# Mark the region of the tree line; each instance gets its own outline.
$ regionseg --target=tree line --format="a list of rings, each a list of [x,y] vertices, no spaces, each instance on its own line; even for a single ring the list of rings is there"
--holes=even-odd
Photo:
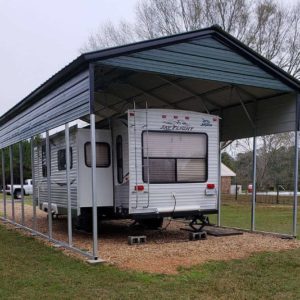
[[[293,133],[284,133],[258,138],[257,159],[257,187],[258,191],[267,191],[280,189],[281,190],[293,190],[294,163],[295,151],[295,147],[293,144]],[[246,189],[248,185],[252,183],[252,170],[253,166],[252,162],[253,158],[253,151],[247,146],[243,148],[241,145],[234,145],[231,147],[238,147],[239,151],[233,155],[231,149],[226,149],[222,154],[222,162],[236,173],[236,177],[232,183],[241,184],[243,189]]]

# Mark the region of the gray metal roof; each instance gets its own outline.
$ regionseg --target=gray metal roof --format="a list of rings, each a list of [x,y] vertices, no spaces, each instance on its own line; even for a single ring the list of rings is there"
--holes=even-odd
[[[135,103],[137,107],[145,107],[146,101],[149,108],[165,108],[180,109],[217,114],[222,118],[221,127],[221,140],[226,140],[253,136],[254,126],[257,135],[269,134],[294,130],[297,122],[299,82],[294,78],[241,43],[218,27],[214,26],[209,28],[181,34],[83,54],[47,81],[0,118],[0,149],[79,118],[88,121],[89,113],[94,112],[98,121],[122,114]]]
[[[185,47],[184,43],[188,41],[195,40],[194,44],[201,43],[201,41],[197,42],[197,39],[207,36],[214,36],[225,48],[229,47],[238,53],[241,60],[245,59],[252,63],[257,67],[254,67],[245,62],[245,69],[248,73],[251,72],[257,73],[258,76],[264,73],[269,75],[271,81],[275,80],[279,81],[281,85],[280,90],[284,90],[291,89],[298,92],[300,87],[299,81],[294,78],[281,69],[252,50],[224,31],[218,26],[212,26],[212,27],[199,30],[161,38],[139,42],[127,45],[91,52],[83,54],[53,76],[6,113],[0,119],[0,125],[4,124],[8,120],[28,107],[46,95],[51,91],[83,70],[88,68],[89,63],[103,61],[112,65],[120,62],[115,63],[116,59],[120,61],[126,57],[130,56],[136,60],[143,56],[142,51],[149,50],[148,54],[154,56],[162,52],[154,50],[163,47],[167,47],[171,50],[175,45],[180,44],[184,53]],[[215,78],[213,73],[211,78],[207,75],[205,79],[211,79],[218,80],[217,75]],[[230,61],[227,63],[224,62],[224,68],[230,68]],[[138,64],[134,64],[131,68],[138,70]],[[234,77],[227,80],[234,83]],[[214,57],[218,55],[216,48]],[[209,58],[206,59],[207,63],[210,62]],[[192,74],[184,74],[188,77]],[[164,62],[160,62],[161,67]],[[240,76],[243,74],[236,73]],[[195,77],[199,76],[195,73]],[[272,88],[272,83],[269,87]]]

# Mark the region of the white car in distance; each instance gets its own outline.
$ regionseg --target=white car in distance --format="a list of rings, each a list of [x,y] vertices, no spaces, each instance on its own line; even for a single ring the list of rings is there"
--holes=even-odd
[[[20,199],[22,194],[22,186],[20,185],[15,185],[14,183],[13,187],[10,185],[6,185],[5,188],[6,194],[9,195],[13,194],[15,199]],[[26,179],[23,185],[23,191],[24,195],[31,195],[33,194],[33,190],[32,179]]]

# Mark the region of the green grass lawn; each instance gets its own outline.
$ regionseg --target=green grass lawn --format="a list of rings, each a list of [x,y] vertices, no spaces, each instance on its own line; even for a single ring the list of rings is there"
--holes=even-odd
[[[197,299],[202,298],[213,299],[293,299],[300,298],[300,249],[276,253],[267,253],[257,254],[247,259],[224,262],[212,262],[189,269],[181,270],[178,275],[154,275],[136,272],[122,271],[112,266],[100,265],[91,266],[66,256],[59,251],[44,245],[40,242],[30,237],[25,237],[14,231],[9,231],[0,224],[0,299],[135,299]]]
[[[286,205],[270,205],[257,203],[256,208],[256,229],[264,231],[277,232],[281,233],[292,234],[292,206]],[[251,225],[251,206],[247,203],[242,203],[226,202],[222,204],[221,211],[221,225],[226,226],[237,227],[246,229],[250,229]],[[298,212],[298,232],[300,235],[300,209]],[[216,216],[212,216],[210,219],[212,223],[216,223]]]

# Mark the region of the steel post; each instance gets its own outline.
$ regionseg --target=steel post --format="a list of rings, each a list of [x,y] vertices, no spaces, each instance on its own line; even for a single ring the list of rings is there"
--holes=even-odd
[[[222,185],[221,180],[221,149],[220,138],[218,141],[219,145],[218,158],[218,193],[217,206],[218,210],[217,221],[217,225],[220,226],[221,226],[221,183]]]
[[[298,132],[296,129],[295,134],[295,149],[294,168],[294,188],[293,215],[293,236],[297,237],[297,219],[298,199],[298,170],[299,160],[298,141]]]
[[[3,202],[4,216],[5,220],[7,218],[7,214],[6,199],[6,190],[5,185],[6,187],[5,169],[5,149],[2,149],[2,175],[3,191]]]
[[[35,175],[34,156],[34,139],[32,136],[31,141],[31,160],[32,178],[32,182],[33,190],[32,197],[33,215],[33,229],[36,230],[37,228],[36,211],[36,186]]]
[[[66,152],[66,156],[65,154],[66,162],[66,173],[67,201],[67,206],[68,226],[68,242],[69,246],[72,246],[73,241],[72,240],[72,216],[71,197],[71,193],[70,174],[70,167],[71,169],[70,162],[70,146],[69,127],[69,123],[65,124],[65,134]]]
[[[96,141],[95,120],[95,115],[91,113],[90,117],[91,139],[91,151],[92,173],[92,203],[93,225],[93,256],[96,261],[98,258],[98,226],[97,205],[97,199],[96,188],[97,184],[96,177]]]
[[[24,179],[23,170],[24,166],[23,161],[23,144],[21,141],[19,144],[19,151],[20,175],[21,194],[21,224],[24,225],[25,219],[24,201]]]
[[[50,148],[49,131],[46,131],[46,155],[47,175],[47,182],[48,210],[48,233],[49,239],[52,239],[52,214],[51,195],[51,165]]]
[[[15,217],[14,200],[14,192],[13,184],[14,186],[13,169],[13,146],[12,144],[9,148],[10,156],[10,166],[11,188],[11,198],[12,214],[12,221],[15,222]]]
[[[255,229],[255,218],[256,200],[256,160],[257,155],[256,150],[257,152],[256,145],[256,131],[253,138],[253,162],[252,181],[252,197],[251,216],[251,230],[254,231]]]

